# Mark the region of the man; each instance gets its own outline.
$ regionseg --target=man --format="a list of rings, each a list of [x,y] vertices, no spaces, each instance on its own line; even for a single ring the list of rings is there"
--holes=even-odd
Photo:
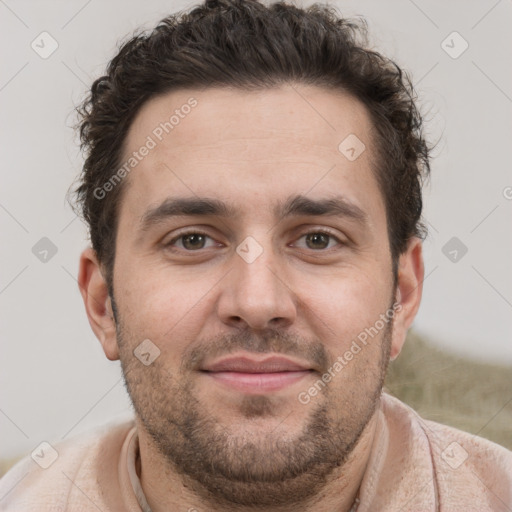
[[[16,466],[0,484],[4,510],[255,511],[427,511],[444,510],[504,511],[512,509],[512,453],[494,443],[418,417],[408,406],[381,392],[388,362],[398,356],[420,303],[424,273],[422,255],[421,184],[429,172],[428,149],[408,81],[396,64],[362,47],[362,29],[318,5],[303,10],[288,4],[263,5],[255,0],[212,0],[181,16],[165,18],[152,33],[135,36],[120,49],[82,107],[80,131],[86,158],[76,198],[89,225],[92,245],[80,257],[79,283],[90,324],[110,361],[119,359],[136,415],[132,422],[117,424],[56,446],[58,458],[44,471],[29,458]]]

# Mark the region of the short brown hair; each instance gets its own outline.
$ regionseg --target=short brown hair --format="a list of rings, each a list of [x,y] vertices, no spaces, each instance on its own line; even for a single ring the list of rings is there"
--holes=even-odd
[[[119,205],[125,187],[122,183],[112,189],[105,198],[98,199],[94,192],[112,178],[121,163],[123,145],[132,122],[143,104],[156,95],[179,89],[224,86],[253,90],[276,87],[284,83],[300,83],[348,92],[365,105],[373,121],[378,155],[375,172],[385,200],[389,241],[395,275],[399,255],[404,252],[411,236],[425,237],[427,230],[420,220],[422,209],[422,180],[430,174],[429,149],[422,135],[422,119],[416,107],[413,88],[408,77],[394,62],[367,48],[365,22],[340,18],[332,7],[316,4],[304,9],[282,2],[265,5],[256,0],[207,0],[189,12],[172,15],[164,19],[150,33],[138,33],[125,43],[109,64],[105,75],[94,81],[88,96],[79,108],[79,130],[85,161],[75,193],[76,209],[88,224],[92,246],[105,270],[110,291],[112,284]]]

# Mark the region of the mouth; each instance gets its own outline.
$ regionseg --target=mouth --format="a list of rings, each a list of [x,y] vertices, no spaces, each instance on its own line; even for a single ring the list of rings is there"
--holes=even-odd
[[[252,354],[248,356],[232,356],[218,360],[201,368],[201,372],[215,382],[228,388],[250,394],[259,394],[279,391],[305,378],[313,373],[314,369],[306,364],[281,356],[272,356],[261,359]]]

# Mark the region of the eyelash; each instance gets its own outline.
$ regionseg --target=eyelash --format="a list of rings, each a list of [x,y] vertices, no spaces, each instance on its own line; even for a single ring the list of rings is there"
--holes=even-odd
[[[176,252],[185,252],[192,253],[196,252],[198,253],[205,249],[189,250],[182,248],[178,248],[172,247],[176,242],[185,237],[192,234],[204,236],[214,240],[211,236],[206,233],[199,230],[190,230],[181,233],[168,242],[164,244],[164,247]],[[343,246],[347,244],[338,238],[338,237],[328,230],[324,229],[317,230],[312,230],[302,233],[297,240],[298,240],[310,234],[319,234],[326,235],[335,240],[339,246]],[[326,252],[332,250],[333,248],[327,249],[308,249],[314,252]]]

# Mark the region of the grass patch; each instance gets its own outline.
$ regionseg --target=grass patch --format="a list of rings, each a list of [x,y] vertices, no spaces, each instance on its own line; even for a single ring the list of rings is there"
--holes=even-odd
[[[439,349],[411,330],[401,354],[396,360],[390,363],[384,389],[411,406],[424,418],[446,424],[491,440],[512,450],[512,367],[483,363],[460,357]]]

